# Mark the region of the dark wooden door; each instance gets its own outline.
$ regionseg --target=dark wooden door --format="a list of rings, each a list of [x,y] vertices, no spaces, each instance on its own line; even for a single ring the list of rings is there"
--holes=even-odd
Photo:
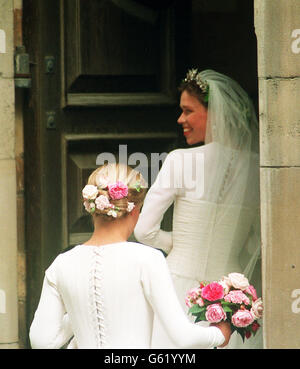
[[[24,22],[25,44],[30,56],[32,84],[25,102],[25,170],[27,273],[27,302],[28,324],[30,324],[39,299],[45,269],[62,250],[86,240],[92,231],[91,219],[84,212],[81,200],[81,191],[89,174],[96,166],[96,160],[99,154],[106,152],[118,155],[120,146],[126,147],[128,157],[133,153],[141,153],[148,158],[150,163],[151,153],[165,153],[177,146],[177,105],[176,86],[186,69],[185,57],[187,53],[186,35],[188,28],[189,1],[106,0],[26,0],[24,4]]]

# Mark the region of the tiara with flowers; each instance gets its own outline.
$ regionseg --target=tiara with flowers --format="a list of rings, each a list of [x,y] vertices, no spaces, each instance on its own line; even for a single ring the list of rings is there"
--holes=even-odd
[[[117,217],[117,212],[120,211],[120,208],[111,203],[110,200],[118,200],[127,197],[129,188],[127,185],[120,181],[110,184],[106,181],[102,179],[101,183],[97,186],[93,185],[87,185],[82,189],[82,194],[84,201],[83,203],[86,211],[92,214],[98,209],[102,211],[106,209],[109,209],[106,214],[115,218]],[[128,214],[133,210],[135,206],[134,202],[128,202],[127,209]],[[143,187],[139,181],[133,187],[139,193]],[[108,190],[109,197],[102,194],[99,194],[99,190]]]
[[[187,73],[185,79],[184,77],[183,82],[195,82],[204,94],[206,94],[207,100],[208,98],[208,94],[209,86],[206,80],[203,80],[200,75],[200,73],[197,68],[193,68],[195,69],[190,69]]]

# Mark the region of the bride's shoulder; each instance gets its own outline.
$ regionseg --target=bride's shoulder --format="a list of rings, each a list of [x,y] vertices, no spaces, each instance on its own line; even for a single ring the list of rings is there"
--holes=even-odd
[[[203,152],[207,149],[208,145],[200,145],[202,146],[197,146],[189,148],[178,148],[173,150],[169,152],[168,156],[174,156],[178,155],[182,156],[185,154],[191,153],[190,154],[199,152]]]
[[[197,158],[198,154],[199,154],[203,155],[207,149],[206,146],[208,145],[204,145],[202,146],[198,146],[190,148],[179,148],[171,151],[167,156],[167,161],[171,162],[175,161],[176,163],[180,162],[184,163],[186,159],[189,161],[194,159]],[[174,167],[177,168],[177,167],[178,166]]]

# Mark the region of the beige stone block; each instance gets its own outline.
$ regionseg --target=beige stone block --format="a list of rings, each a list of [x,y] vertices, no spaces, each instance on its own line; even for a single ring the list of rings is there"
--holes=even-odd
[[[15,109],[14,102],[15,104],[14,91],[14,81],[11,79],[0,79],[0,137],[0,159],[10,159],[15,157]]]
[[[9,78],[13,78],[14,74],[14,44],[13,21],[14,17],[13,8],[13,0],[0,0],[0,29],[4,31],[5,37],[5,53],[0,53],[0,77]]]
[[[20,348],[18,342],[14,342],[16,343],[10,343],[4,344],[6,343],[2,344],[0,342],[0,349],[18,349]]]
[[[7,344],[18,341],[18,323],[17,300],[17,236],[16,213],[16,169],[14,160],[0,160],[0,202],[1,206],[0,219],[0,232],[1,236],[0,241],[0,328],[0,344],[4,343]]]
[[[281,77],[299,76],[300,74],[300,8],[300,0],[290,0],[286,1],[278,0],[255,0],[254,6],[255,22],[255,30],[257,38],[258,62],[258,77],[268,77],[272,76]]]
[[[264,326],[265,348],[300,349],[299,335],[300,329],[300,254],[299,250],[300,230],[300,198],[299,194],[300,182],[300,168],[261,168],[261,216],[262,228],[261,232],[262,240],[262,265],[264,312]]]
[[[260,114],[260,162],[262,166],[300,166],[300,112],[299,108],[300,94],[300,78],[292,79],[274,79],[260,80],[259,83],[260,104],[259,108]]]

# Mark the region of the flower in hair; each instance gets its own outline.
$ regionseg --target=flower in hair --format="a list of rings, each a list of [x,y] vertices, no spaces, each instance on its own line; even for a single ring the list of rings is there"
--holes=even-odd
[[[108,185],[108,192],[111,199],[116,200],[122,199],[128,195],[128,186],[123,183],[124,182],[118,181],[116,183]]]
[[[95,203],[92,201],[86,201],[88,200],[84,201],[84,206],[87,212],[92,213],[95,211]]]
[[[128,202],[127,211],[127,212],[131,212],[135,206],[134,202]]]
[[[138,193],[139,192],[140,192],[143,187],[140,182],[141,181],[139,181],[135,183],[134,187]]]
[[[96,198],[95,202],[97,209],[102,210],[107,209],[105,208],[110,208],[111,206],[111,205],[108,198],[106,196],[102,195],[100,195],[100,196]]]
[[[96,199],[96,198],[98,194],[98,188],[96,186],[92,185],[87,185],[83,188],[82,193],[82,195],[85,200],[92,200]]]
[[[114,210],[109,210],[107,213],[108,216],[111,216],[115,218],[117,217],[117,212]]]

